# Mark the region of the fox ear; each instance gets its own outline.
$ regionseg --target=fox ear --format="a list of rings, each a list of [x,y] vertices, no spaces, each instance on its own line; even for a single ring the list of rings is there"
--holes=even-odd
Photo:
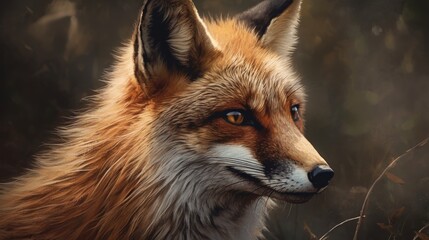
[[[136,31],[134,47],[134,56],[136,76],[146,94],[150,95],[161,89],[167,84],[172,74],[179,74],[192,80],[199,76],[205,69],[212,58],[218,52],[216,43],[209,34],[204,24],[198,14],[193,3],[189,0],[146,0],[144,2],[139,22]]]
[[[265,0],[254,7],[236,16],[237,20],[242,22],[249,27],[254,30],[263,45],[264,46],[284,56],[288,56],[293,52],[297,39],[297,28],[299,21],[301,0]]]

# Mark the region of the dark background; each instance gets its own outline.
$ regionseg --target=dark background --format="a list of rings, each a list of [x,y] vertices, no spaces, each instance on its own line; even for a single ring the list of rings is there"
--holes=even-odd
[[[429,135],[429,0],[306,0],[303,5],[301,23],[299,30],[300,41],[294,56],[294,64],[302,76],[309,95],[309,107],[307,117],[307,137],[336,171],[334,181],[325,192],[304,205],[281,204],[272,212],[268,227],[271,232],[266,234],[269,239],[310,239],[308,229],[319,237],[340,221],[358,215],[365,193],[373,181],[391,160]],[[104,84],[99,79],[112,63],[114,50],[130,37],[142,0],[91,0],[21,0],[17,1],[0,1],[0,47],[1,51],[0,108],[0,180],[4,182],[24,172],[25,167],[30,167],[33,157],[54,135],[54,128],[64,123],[73,111],[85,106],[85,97]],[[360,239],[412,239],[416,231],[429,222],[429,147],[425,146],[404,157],[390,173],[400,178],[383,178],[372,193]],[[197,0],[196,5],[204,16],[234,15],[259,1],[254,0]],[[330,239],[351,239],[356,223],[348,223],[333,233]]]

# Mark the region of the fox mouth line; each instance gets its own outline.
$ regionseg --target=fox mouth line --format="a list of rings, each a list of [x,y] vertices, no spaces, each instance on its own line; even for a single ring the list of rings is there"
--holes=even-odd
[[[270,187],[265,184],[259,179],[246,173],[246,172],[236,169],[232,167],[228,166],[227,169],[235,175],[242,179],[250,182],[257,186],[261,190],[259,194],[253,191],[253,194],[261,196],[266,196],[274,198],[280,200],[292,203],[302,203],[306,202],[312,198],[317,192],[281,192]]]

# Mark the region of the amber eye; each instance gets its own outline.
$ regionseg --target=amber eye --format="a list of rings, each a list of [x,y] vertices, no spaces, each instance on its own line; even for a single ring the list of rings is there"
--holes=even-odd
[[[300,108],[299,104],[295,104],[297,105],[293,105],[291,108],[291,115],[294,122],[296,122],[300,120],[300,116],[299,109]]]
[[[236,111],[230,111],[225,114],[225,120],[230,123],[236,125],[242,125],[244,123],[245,119],[244,114],[242,112]]]

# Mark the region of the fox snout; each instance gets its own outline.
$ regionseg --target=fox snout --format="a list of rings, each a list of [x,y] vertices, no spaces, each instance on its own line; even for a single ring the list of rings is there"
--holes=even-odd
[[[322,190],[327,186],[334,175],[334,172],[323,158],[319,154],[314,148],[311,144],[301,133],[298,133],[294,136],[298,136],[296,142],[292,143],[287,140],[285,144],[291,146],[286,153],[292,161],[296,163],[300,167],[304,169],[307,173],[307,177],[313,188],[320,192]],[[286,136],[285,139],[291,138]]]

